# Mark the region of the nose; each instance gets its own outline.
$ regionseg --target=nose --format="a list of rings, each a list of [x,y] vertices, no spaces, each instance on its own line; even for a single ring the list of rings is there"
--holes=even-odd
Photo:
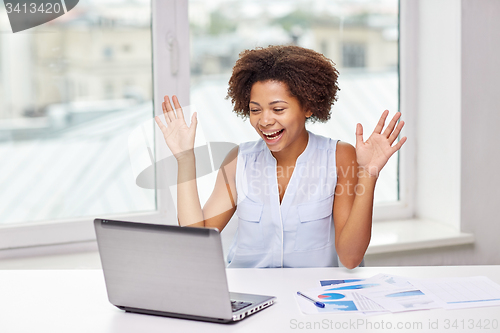
[[[274,115],[272,111],[270,110],[265,110],[261,113],[261,117],[259,120],[259,124],[264,127],[266,127],[274,124],[275,122]]]

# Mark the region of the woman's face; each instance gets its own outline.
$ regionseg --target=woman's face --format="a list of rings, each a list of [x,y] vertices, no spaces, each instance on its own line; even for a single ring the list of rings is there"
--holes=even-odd
[[[250,121],[253,126],[266,143],[271,152],[280,152],[290,150],[292,153],[294,147],[304,149],[307,144],[308,136],[305,126],[306,118],[311,116],[313,112],[304,110],[296,97],[291,96],[285,83],[278,81],[273,81],[269,80],[267,81],[254,83],[251,90],[249,106],[250,110]]]

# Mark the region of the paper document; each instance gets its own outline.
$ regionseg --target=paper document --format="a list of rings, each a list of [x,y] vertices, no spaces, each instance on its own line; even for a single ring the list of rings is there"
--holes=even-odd
[[[492,281],[488,278],[483,276],[475,277],[460,277],[422,280],[416,280],[414,283],[423,291],[428,294],[441,306],[448,309],[478,307],[500,305],[500,286]]]
[[[296,296],[299,307],[304,314],[346,313],[377,314],[387,312],[397,312],[434,309],[439,308],[451,309],[460,308],[469,308],[487,306],[500,306],[500,285],[483,276],[473,277],[461,277],[430,279],[412,279],[404,277],[385,274],[379,274],[367,279],[333,280],[320,280],[321,287],[306,290],[305,294],[316,302],[321,302],[325,304],[324,308],[319,307],[304,298]]]
[[[411,283],[407,278],[397,276],[382,274],[380,274],[364,281],[377,285],[376,287],[369,289],[365,289],[360,291],[361,294],[375,302],[388,311],[393,312],[399,312],[419,310],[426,310],[441,307],[433,299]]]
[[[370,285],[365,283],[361,280],[352,280],[355,282],[341,283],[335,283],[331,285],[326,285],[322,287],[308,290],[304,293],[309,297],[325,304],[325,308],[321,308],[317,307],[312,303],[297,296],[298,305],[305,314],[329,313],[334,313],[357,312],[366,313],[374,311],[385,311],[381,306],[369,299],[357,293],[359,289],[372,287]]]

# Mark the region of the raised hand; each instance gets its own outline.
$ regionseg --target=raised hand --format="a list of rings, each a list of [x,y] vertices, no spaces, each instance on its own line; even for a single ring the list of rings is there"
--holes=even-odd
[[[361,124],[357,123],[356,134],[356,152],[358,164],[361,170],[368,172],[369,176],[378,177],[379,173],[393,154],[400,149],[407,139],[406,137],[401,138],[395,145],[393,145],[401,131],[404,125],[403,121],[396,123],[401,116],[400,112],[396,113],[382,134],[389,111],[385,110],[383,113],[371,136],[365,141],[363,141],[363,128]]]
[[[191,120],[191,125],[189,128],[185,121],[183,111],[175,94],[172,99],[175,109],[171,105],[169,97],[165,95],[162,105],[163,112],[167,126],[162,123],[158,116],[154,117],[156,122],[162,132],[166,142],[169,148],[177,159],[178,159],[186,153],[193,153],[197,121],[196,113],[193,113]]]

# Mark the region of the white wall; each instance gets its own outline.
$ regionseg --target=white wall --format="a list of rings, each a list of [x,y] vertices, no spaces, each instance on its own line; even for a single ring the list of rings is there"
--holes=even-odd
[[[500,234],[500,171],[497,167],[500,163],[500,109],[499,105],[500,89],[500,0],[439,0],[419,0],[420,14],[418,80],[419,93],[416,136],[417,154],[416,184],[417,192],[416,215],[458,226],[465,232],[473,233],[476,240],[474,245],[368,256],[365,263],[370,266],[418,265],[500,264],[500,243],[498,239]]]
[[[500,264],[500,173],[497,168],[500,164],[500,52],[500,0],[462,0],[462,139],[461,210],[463,231],[474,233],[477,238],[476,249],[468,254],[464,259],[476,263],[493,263]]]
[[[418,43],[418,72],[417,76],[418,104],[416,119],[416,138],[417,144],[416,201],[417,217],[438,221],[458,227],[460,220],[460,144],[460,129],[461,93],[460,89],[461,67],[460,1],[454,0],[425,1],[419,0]]]

